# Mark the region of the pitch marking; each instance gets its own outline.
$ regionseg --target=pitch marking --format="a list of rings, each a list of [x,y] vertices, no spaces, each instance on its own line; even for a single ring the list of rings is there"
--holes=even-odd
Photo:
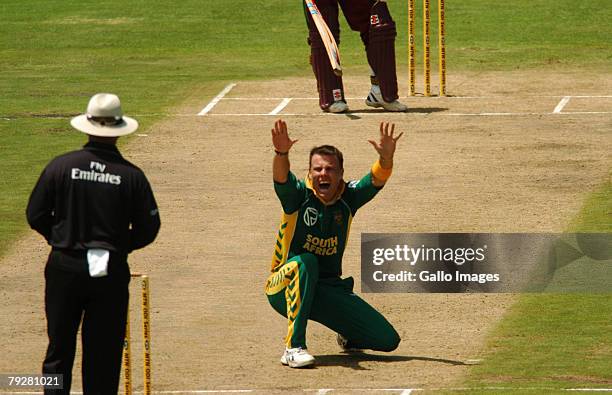
[[[583,392],[612,392],[612,388],[561,388],[539,387],[447,387],[445,388],[414,388],[410,389],[402,388],[387,388],[379,389],[375,388],[351,389],[340,389],[341,391],[364,392],[398,392],[402,395],[410,395],[416,392],[443,391],[461,392],[480,391],[484,390],[500,392],[501,391],[510,393],[514,391],[539,391],[537,392],[550,391]],[[266,389],[228,389],[226,390],[184,390],[150,391],[154,394],[203,394],[226,393],[248,393],[266,391]],[[0,395],[43,395],[42,391],[29,392],[23,391],[0,391]],[[303,392],[308,392],[315,391],[319,394],[327,394],[336,390],[334,389],[304,389]],[[71,391],[71,394],[83,394],[83,391]],[[134,394],[143,394],[143,391],[135,391]]]
[[[158,391],[151,391],[151,393],[156,394],[204,394],[227,393],[251,393],[255,391],[251,389],[241,390],[242,389],[234,390],[229,390],[184,390],[180,391],[176,390]],[[45,393],[43,391],[35,392],[13,391],[14,392],[4,391],[0,391],[0,395],[42,395]],[[81,395],[84,393],[81,391],[71,391],[70,394],[77,394]],[[144,394],[144,391],[134,391],[131,393],[138,394]]]
[[[561,99],[561,100],[557,105],[553,111],[553,113],[560,114],[563,109],[569,102],[571,98],[571,96],[566,96]]]
[[[433,116],[454,116],[459,117],[464,116],[469,117],[473,116],[484,117],[498,117],[521,116],[536,116],[559,115],[564,115],[568,116],[577,115],[601,115],[612,114],[612,112],[600,111],[577,111],[573,112],[565,112],[555,113],[545,112],[541,113],[533,112],[502,112],[498,113],[494,112],[472,113],[438,113]],[[379,116],[383,114],[386,116],[406,116],[411,115],[432,116],[432,113],[426,112],[421,112],[417,113],[408,111],[403,113],[377,112],[362,113],[358,111],[354,112],[350,112],[342,114],[336,114],[320,112],[314,113],[283,113],[284,117],[294,116],[298,117],[303,116],[311,117],[315,116],[332,117],[337,117],[340,115],[353,114],[361,116]],[[264,116],[270,116],[270,113],[211,113],[206,116],[224,117],[223,116],[241,117]]]
[[[291,98],[269,97],[224,97],[235,84],[231,84],[219,95],[201,112],[197,115],[224,116],[272,116],[277,115],[282,112],[291,101],[302,100],[319,100],[315,97],[295,97]],[[557,98],[562,98],[551,113],[547,112],[540,113],[536,112],[493,112],[471,113],[442,113],[436,115],[447,116],[475,116],[496,117],[519,116],[541,116],[553,114],[558,115],[601,115],[612,114],[612,112],[606,111],[573,111],[568,112],[563,110],[572,98],[612,98],[612,95],[573,95],[569,96],[541,95],[532,95],[526,97]],[[235,101],[271,101],[282,100],[271,112],[265,113],[208,113],[220,100]],[[428,98],[441,100],[448,99],[491,99],[506,98],[506,96],[451,96],[449,97],[432,97]],[[283,116],[337,116],[337,114],[321,113],[284,113]],[[429,113],[413,113],[408,110],[408,114],[421,115],[432,115]],[[380,115],[380,113],[359,113],[363,116],[372,115]],[[350,100],[358,98],[347,98]]]
[[[204,109],[197,114],[199,116],[203,116],[207,114],[225,95],[231,91],[231,89],[237,85],[236,83],[230,83],[214,98],[211,101]]]
[[[254,391],[250,389],[246,390],[202,390],[180,391],[151,391],[152,393],[159,394],[183,394],[190,393],[188,394],[217,393],[250,393]],[[141,392],[134,392],[137,393],[143,393]]]
[[[283,99],[279,105],[271,111],[268,115],[275,115],[281,112],[289,103],[292,99],[290,98],[283,98]]]
[[[551,95],[533,95],[499,96],[446,96],[442,97],[438,96],[420,97],[414,100],[419,100],[423,99],[428,100],[459,100],[463,99],[482,100],[502,99],[510,97],[513,98],[559,98],[563,99],[564,97],[577,98],[612,98],[612,95],[573,95],[569,96]],[[235,101],[248,101],[281,100],[285,98],[281,97],[257,97],[226,97],[222,100]],[[292,100],[319,100],[319,97],[293,97]],[[345,97],[346,100],[355,101],[363,100],[363,97]],[[413,96],[404,96],[399,99],[411,99],[416,98]]]

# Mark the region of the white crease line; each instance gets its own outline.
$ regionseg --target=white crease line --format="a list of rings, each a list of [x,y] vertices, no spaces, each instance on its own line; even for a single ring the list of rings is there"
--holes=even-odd
[[[612,114],[612,112],[606,111],[575,111],[571,112],[563,112],[558,114],[565,115],[588,115],[607,114]]]
[[[401,391],[400,394],[405,395],[409,395],[414,392],[431,391],[460,391],[464,392],[477,391],[506,391],[510,392],[519,391],[539,391],[537,392],[552,391],[583,392],[612,392],[612,388],[562,388],[540,387],[445,387],[441,388],[359,388],[351,389],[351,391],[362,392],[392,392]],[[266,389],[244,389],[234,390],[230,389],[228,390],[195,390],[173,391],[150,391],[154,394],[199,394],[232,393],[247,393],[259,391],[266,391]],[[0,395],[6,394],[9,395],[39,395],[43,393],[42,391],[0,391]],[[332,388],[322,388],[320,389],[304,389],[303,392],[308,392],[317,391],[318,394],[326,394],[335,390]],[[71,394],[83,394],[83,391],[72,391]],[[135,394],[143,394],[143,391],[134,391]]]
[[[353,393],[364,392],[368,393],[377,392],[398,392],[402,395],[410,395],[414,391],[424,391],[427,389],[421,388],[413,388],[409,389],[403,388],[351,388],[347,389],[340,389],[340,391],[349,391]],[[332,388],[328,388],[324,389],[303,389],[304,392],[317,392],[317,394],[327,394],[337,390]]]
[[[612,96],[610,95],[591,95],[593,96],[587,95],[573,95],[570,97],[575,98],[612,98]]]
[[[211,101],[204,109],[197,114],[199,116],[203,116],[207,114],[225,95],[231,91],[231,89],[237,85],[236,83],[230,83],[214,98]]]
[[[459,117],[464,116],[468,117],[477,116],[486,117],[505,116],[546,116],[554,114],[546,112],[544,113],[521,112],[513,113],[509,112],[505,113],[491,113],[487,112],[483,113],[441,113],[417,112],[397,113],[381,112],[359,112],[339,114],[335,114],[322,112],[318,113],[284,113],[281,115],[285,117],[292,116],[306,116],[310,117],[315,116],[340,117],[345,116],[355,116],[359,117],[372,116],[406,116],[410,115],[423,116],[452,116]],[[237,117],[248,116],[270,116],[270,113],[215,113],[208,116],[233,116]],[[562,112],[554,115],[564,115],[568,116],[575,115],[597,115],[612,114],[612,112],[605,112]]]
[[[543,112],[545,113],[527,112],[519,112],[513,113],[511,112],[497,113],[486,112],[482,113],[459,113],[437,112],[426,112],[426,111],[413,112],[409,110],[407,113],[394,113],[381,111],[373,112],[362,112],[358,111],[341,114],[335,114],[322,112],[310,113],[283,113],[282,116],[306,116],[310,117],[315,116],[341,117],[342,115],[362,117],[367,116],[411,116],[452,116],[457,117],[464,116],[468,117],[477,116],[487,117],[500,116],[547,116],[598,115],[611,115],[612,111],[567,111],[559,113]],[[132,114],[133,116],[142,117],[193,117],[200,116],[192,113],[188,114],[176,113],[150,113],[148,114]],[[232,116],[236,117],[249,116],[271,116],[271,113],[209,113],[205,116]],[[37,117],[37,119],[69,119],[72,117]],[[8,120],[11,121],[21,119],[28,119],[31,117],[19,117]],[[420,110],[425,110],[425,107]],[[0,118],[0,121],[4,119]]]
[[[243,389],[233,390],[228,390],[176,390],[156,391],[154,390],[150,392],[153,394],[204,394],[227,393],[251,393],[255,391],[251,389]],[[13,391],[14,392],[4,391],[0,391],[0,395],[43,395],[44,391],[35,392]],[[78,395],[83,395],[83,391],[71,391],[71,394]],[[144,394],[144,391],[134,391],[131,393],[138,394]]]
[[[197,394],[220,393],[250,393],[255,390],[247,389],[249,390],[201,390],[179,391],[152,391],[152,393],[157,394]],[[134,393],[139,393],[138,391]]]
[[[566,96],[561,99],[561,100],[557,105],[554,110],[553,113],[560,114],[563,109],[569,102],[571,98],[571,96]]]
[[[43,391],[35,392],[17,391],[10,392],[8,391],[0,391],[0,394],[15,395],[13,394],[28,395],[41,395],[45,393]],[[78,392],[72,392],[70,393],[78,394]]]
[[[460,99],[481,99],[485,100],[500,99],[527,98],[563,98],[569,96],[557,95],[512,95],[508,96],[432,96],[428,97],[422,96],[402,96],[398,99],[416,100],[429,99],[451,99],[455,100]],[[223,100],[247,101],[250,100],[260,101],[265,100],[281,100],[285,97],[232,97],[230,98],[223,98]],[[612,95],[571,95],[570,98],[612,98]],[[292,100],[319,100],[319,98],[313,96],[311,97],[293,97]],[[363,100],[363,97],[345,97],[345,100],[355,101]]]
[[[279,113],[281,111],[289,104],[292,99],[290,98],[283,98],[283,99],[279,105],[267,115],[275,115]]]

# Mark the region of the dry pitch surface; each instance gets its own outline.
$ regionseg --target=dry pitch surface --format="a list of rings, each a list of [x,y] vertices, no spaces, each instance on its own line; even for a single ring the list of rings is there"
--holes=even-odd
[[[403,340],[396,352],[348,356],[340,353],[333,333],[314,322],[309,327],[309,350],[318,358],[315,369],[291,370],[279,364],[286,322],[272,310],[263,294],[280,208],[272,190],[270,128],[278,116],[287,119],[291,136],[300,140],[291,154],[292,168],[297,175],[306,174],[308,149],[317,144],[330,143],[344,150],[346,178],[357,178],[366,173],[377,155],[366,140],[377,136],[380,120],[393,121],[405,135],[399,142],[394,175],[383,191],[356,215],[344,266],[345,274],[359,278],[359,235],[363,232],[484,231],[562,231],[590,191],[609,176],[611,165],[612,77],[600,74],[492,73],[449,76],[451,98],[406,98],[411,110],[405,114],[388,114],[366,108],[361,98],[368,93],[367,78],[346,80],[351,115],[320,115],[311,79],[290,79],[272,82],[240,82],[205,116],[195,116],[211,99],[194,97],[161,122],[134,139],[123,153],[145,170],[155,190],[164,224],[156,244],[131,256],[132,269],[150,274],[152,296],[153,380],[156,391],[254,389],[263,392],[327,388],[349,390],[361,388],[433,388],[457,386],[472,360],[479,359],[486,333],[498,321],[513,298],[509,295],[462,295],[366,294],[364,298],[382,311],[396,327]],[[0,359],[0,372],[34,373],[39,370],[46,345],[45,322],[43,312],[43,267],[48,248],[38,236],[29,232],[0,263],[0,294],[2,298],[0,333],[4,358]],[[138,323],[133,321],[136,384],[140,383]],[[139,293],[133,284],[132,317],[137,317]],[[277,116],[245,114],[269,114],[285,99],[293,97]],[[79,373],[75,372],[74,390],[80,389]],[[558,105],[565,96],[572,96],[559,111]]]

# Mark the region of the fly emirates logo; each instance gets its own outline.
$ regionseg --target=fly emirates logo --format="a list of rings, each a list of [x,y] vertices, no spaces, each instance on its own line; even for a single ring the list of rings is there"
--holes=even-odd
[[[108,173],[104,173],[107,165],[94,161],[90,161],[90,170],[85,170],[77,168],[71,168],[71,179],[76,180],[80,180],[94,182],[105,183],[115,185],[121,185],[121,176]]]
[[[333,255],[337,253],[338,243],[338,237],[336,236],[325,239],[314,236],[310,234],[307,234],[305,243],[303,246],[304,249],[316,255],[325,256]]]

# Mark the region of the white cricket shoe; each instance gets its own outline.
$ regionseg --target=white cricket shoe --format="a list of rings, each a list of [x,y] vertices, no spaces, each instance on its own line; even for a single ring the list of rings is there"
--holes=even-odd
[[[376,108],[383,107],[385,111],[396,112],[404,112],[408,110],[408,107],[397,100],[390,102],[386,102],[383,100],[381,91],[379,85],[372,85],[370,92],[365,101],[366,105]]]
[[[347,111],[348,111],[348,106],[346,102],[344,101],[336,101],[328,107],[326,111],[332,113],[343,113]]]
[[[301,348],[296,348],[286,349],[280,360],[283,365],[287,365],[292,368],[299,368],[309,366],[313,364],[315,360],[313,356],[308,353],[307,350],[303,349]]]

